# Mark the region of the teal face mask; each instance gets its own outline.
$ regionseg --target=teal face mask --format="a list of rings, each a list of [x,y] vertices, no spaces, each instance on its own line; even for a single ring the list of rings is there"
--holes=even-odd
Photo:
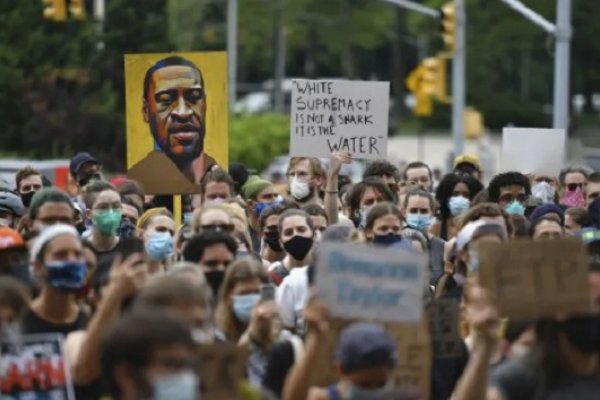
[[[96,228],[104,235],[109,236],[115,235],[120,225],[122,215],[121,210],[113,209],[103,210],[95,211],[92,216],[93,223]]]
[[[522,204],[515,200],[509,204],[508,203],[505,207],[505,211],[509,214],[520,215],[524,215],[525,213],[525,208]]]

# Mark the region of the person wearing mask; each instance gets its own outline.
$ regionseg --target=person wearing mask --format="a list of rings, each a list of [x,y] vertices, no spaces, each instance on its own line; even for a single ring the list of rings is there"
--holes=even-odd
[[[588,212],[585,208],[570,208],[565,211],[564,226],[566,235],[575,236],[581,229],[589,227],[593,224]]]
[[[565,232],[562,223],[552,216],[552,213],[544,216],[540,217],[532,222],[530,229],[530,234],[531,238],[535,241],[555,240],[565,237]]]
[[[539,200],[542,204],[557,203],[559,198],[557,197],[559,184],[558,185],[558,181],[555,177],[544,175],[530,175],[532,198]]]
[[[42,174],[38,171],[29,166],[25,167],[25,168],[18,170],[15,176],[16,187],[16,191],[21,198],[23,204],[26,210],[29,208],[34,194],[43,188]]]
[[[526,176],[518,172],[507,172],[495,176],[490,183],[488,189],[489,202],[498,203],[501,207],[505,209],[508,214],[514,214],[525,215],[525,205],[531,193],[530,181]]]
[[[327,214],[323,207],[317,204],[310,204],[302,208],[310,217],[312,221],[315,232],[315,242],[320,242],[322,234],[326,229],[328,225],[328,219]]]
[[[453,173],[457,175],[469,175],[481,182],[483,177],[482,176],[483,173],[481,163],[479,156],[472,154],[463,154],[458,156],[454,160],[454,168]]]
[[[588,207],[595,199],[600,197],[600,172],[593,172],[588,176],[587,183],[585,190],[585,207]]]
[[[415,189],[408,192],[405,196],[401,211],[406,221],[407,226],[415,229],[425,235],[426,243],[422,251],[429,254],[430,264],[430,278],[432,283],[436,282],[443,272],[444,264],[444,256],[445,242],[441,239],[428,232],[429,229],[434,220],[435,202],[431,194],[421,189]]]
[[[401,212],[393,203],[387,202],[377,204],[371,208],[367,216],[366,227],[365,225],[364,234],[366,242],[378,246],[398,246],[407,249],[413,249],[412,244],[407,240],[403,240],[401,233],[404,222],[404,218]]]
[[[85,327],[88,317],[77,303],[75,296],[75,292],[81,289],[85,283],[87,272],[86,264],[82,254],[82,244],[77,231],[74,227],[62,224],[56,224],[43,230],[35,240],[30,253],[30,258],[35,276],[41,284],[41,291],[38,297],[34,300],[22,320],[23,333],[59,333],[66,335],[71,332]]]
[[[200,395],[200,383],[197,375],[196,344],[189,329],[182,320],[163,312],[147,311],[134,313],[119,320],[110,331],[102,345],[101,354],[102,366],[110,391],[110,395],[113,400],[155,399],[156,400],[197,400]]]
[[[237,245],[235,240],[231,236],[224,232],[216,230],[209,230],[191,237],[183,251],[184,260],[198,265],[204,274],[208,285],[212,288],[213,299],[217,299],[228,266],[234,261],[237,250]]]
[[[271,266],[270,273],[272,279],[275,284],[279,284],[276,294],[277,303],[281,314],[283,327],[293,333],[303,333],[302,315],[308,296],[308,278],[307,274],[310,252],[313,246],[315,233],[312,221],[307,213],[301,210],[287,210],[280,217],[279,223],[280,241],[286,253],[286,257],[280,264]]]
[[[416,161],[408,164],[405,169],[402,177],[404,182],[408,185],[418,185],[423,189],[429,192],[433,192],[433,178],[432,173],[430,167],[426,164],[420,161]]]
[[[364,229],[369,211],[372,207],[378,203],[385,202],[394,202],[394,195],[384,183],[378,179],[367,179],[355,185],[348,196],[348,209],[349,217],[357,228]]]
[[[150,275],[162,272],[168,268],[174,249],[175,222],[170,211],[165,208],[154,208],[146,211],[139,220],[137,228],[140,230],[140,236],[144,241],[145,250],[148,255],[148,271]]]
[[[268,351],[278,338],[280,327],[277,323],[277,306],[273,300],[262,301],[260,293],[261,286],[269,283],[269,279],[261,264],[252,260],[239,260],[230,265],[225,276],[216,312],[216,320],[218,328],[224,333],[227,340],[250,350],[251,354],[247,363],[247,372],[250,382],[255,386],[260,387],[266,366],[266,359]]]
[[[324,183],[325,176],[325,172],[318,158],[314,158],[292,157],[289,162],[286,174],[288,180],[291,197],[300,205],[305,205],[309,203],[316,203],[321,204],[321,200],[319,191]]]
[[[77,187],[80,194],[82,190],[88,183],[94,180],[100,180],[101,178],[100,172],[101,170],[100,166],[95,158],[87,152],[79,152],[70,161],[69,169],[71,176]]]
[[[290,206],[279,204],[268,208],[261,213],[259,225],[262,235],[262,239],[261,258],[270,263],[281,262],[285,257],[285,252],[279,240],[278,222],[280,215]]]
[[[122,216],[120,224],[118,230],[118,236],[121,238],[126,238],[136,236],[136,228],[138,221],[140,217],[140,213],[141,209],[139,209],[134,201],[132,201],[130,197],[124,197],[121,194],[122,204]]]
[[[87,216],[91,223],[90,234],[86,238],[96,254],[98,262],[97,271],[101,273],[108,270],[114,261],[119,240],[117,235],[118,229],[121,223],[122,213],[122,208],[121,197],[114,187],[107,182],[96,180],[87,185],[84,189],[82,196],[84,202],[87,209]]]
[[[0,229],[0,276],[9,276],[19,280],[23,284],[29,287],[34,284],[30,276],[29,267],[28,248],[22,236],[15,230],[6,227]]]
[[[9,276],[0,276],[0,339],[8,339],[13,340],[18,338],[21,332],[20,320],[28,309],[30,301],[30,294],[23,284],[18,280]]]
[[[559,174],[559,192],[560,204],[566,207],[584,207],[586,203],[585,192],[586,194],[587,179],[591,172],[589,168],[581,166],[569,166],[562,169]]]
[[[254,175],[249,177],[245,184],[241,190],[242,197],[246,203],[246,207],[245,211],[248,216],[248,225],[250,229],[250,235],[252,242],[252,247],[255,252],[259,252],[261,243],[259,221],[261,213],[276,202],[278,195],[270,181],[262,179],[258,176]]]
[[[19,226],[20,220],[25,213],[25,208],[20,197],[11,191],[5,190],[0,190],[0,227],[6,227],[15,229]]]
[[[208,230],[219,230],[231,234],[235,229],[231,215],[224,209],[220,206],[210,206],[197,209],[195,210],[192,219],[191,227],[194,233],[198,234]]]
[[[204,207],[218,205],[222,203],[227,199],[234,196],[234,183],[230,175],[225,171],[219,168],[215,168],[204,175],[200,183],[200,196],[194,196],[193,204],[194,208]]]
[[[60,223],[70,225],[74,225],[75,221],[75,213],[73,205],[67,193],[55,188],[46,188],[37,192],[32,199],[28,214],[28,222],[27,231],[39,233],[48,226]]]

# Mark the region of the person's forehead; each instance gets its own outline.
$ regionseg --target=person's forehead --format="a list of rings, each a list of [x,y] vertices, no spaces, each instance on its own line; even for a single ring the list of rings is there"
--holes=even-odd
[[[71,249],[75,250],[79,250],[82,248],[81,241],[70,235],[60,235],[55,238],[49,241],[46,245],[46,249],[52,252],[63,250]]]
[[[38,210],[37,217],[44,217],[52,215],[66,215],[64,214],[72,215],[73,211],[72,207],[68,204],[64,202],[47,202],[42,204]]]
[[[279,221],[280,215],[270,215],[270,216],[266,218],[264,226],[276,225]]]
[[[469,189],[467,185],[463,182],[459,182],[453,187],[454,191],[460,190],[461,191],[468,191]]]
[[[158,69],[154,72],[152,79],[155,92],[160,92],[162,91],[180,87],[184,88],[188,88],[192,87],[201,88],[201,79],[198,71],[188,66],[169,66]]]
[[[136,217],[136,218],[139,217],[139,213],[136,207],[133,206],[128,204],[122,204],[122,212],[124,215]]]
[[[505,193],[510,192],[525,192],[525,188],[523,186],[514,184],[512,184],[510,185],[501,187],[500,190],[500,191]]]
[[[309,172],[311,169],[310,161],[308,159],[304,159],[302,160],[297,162],[292,166],[289,168],[290,172],[299,172],[297,171]]]
[[[232,257],[232,254],[224,243],[217,243],[206,247],[203,255],[203,259],[215,257],[222,257],[228,259]]]
[[[321,226],[326,226],[327,224],[326,218],[324,216],[320,215],[314,215],[316,216],[311,216],[312,222],[313,220],[314,225]]]
[[[218,192],[216,191],[223,192],[229,192],[230,190],[230,185],[225,182],[208,182],[206,186],[206,192]]]
[[[383,216],[378,218],[374,221],[377,225],[383,224],[396,224],[400,222],[400,220],[398,216],[394,214],[387,214]]]
[[[479,220],[484,221],[497,223],[501,225],[505,228],[506,228],[506,222],[504,218],[505,217],[499,216],[493,217],[487,216],[483,216],[479,218]]]
[[[211,209],[206,211],[201,215],[200,222],[203,224],[210,222],[214,222],[217,221],[223,223],[231,223],[231,219],[229,215],[226,211],[218,209]]]
[[[167,216],[162,215],[158,215],[153,218],[149,226],[149,228],[161,227],[165,227],[174,229],[175,225],[175,223],[173,219]]]
[[[259,197],[272,194],[276,194],[276,192],[273,186],[269,186],[267,187],[261,191],[259,193],[257,197]]]
[[[301,216],[299,216],[293,215],[295,216],[290,216],[286,218],[282,221],[282,229],[286,229],[291,228],[302,226],[307,226],[307,222],[305,217]]]
[[[429,172],[427,168],[425,167],[416,167],[418,168],[413,168],[407,169],[406,174],[409,179],[412,177],[420,177],[424,176],[429,177]]]
[[[35,174],[33,174],[26,177],[21,180],[21,185],[26,184],[32,184],[37,183],[41,184],[42,183],[42,179],[41,175]]]
[[[537,230],[548,231],[552,231],[557,230],[555,231],[560,231],[561,229],[558,222],[553,220],[543,220],[536,226]]]
[[[103,203],[113,203],[120,202],[120,196],[116,191],[112,190],[105,190],[101,192],[98,195],[94,204],[95,205]]]
[[[426,198],[421,196],[416,196],[412,195],[414,196],[410,196],[408,201],[407,208],[419,207],[428,208],[430,207],[429,199]]]
[[[586,189],[586,190],[588,193],[600,191],[600,182],[588,182]]]
[[[583,173],[576,171],[574,172],[570,172],[565,175],[565,182],[570,181],[584,181],[585,179],[585,177]]]
[[[373,188],[371,187],[367,187],[363,193],[362,199],[369,198],[380,196],[381,196],[381,193]]]

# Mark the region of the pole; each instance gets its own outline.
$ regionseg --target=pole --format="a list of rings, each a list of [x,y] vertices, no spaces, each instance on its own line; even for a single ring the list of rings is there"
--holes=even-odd
[[[569,125],[569,79],[570,57],[571,23],[571,0],[557,0],[556,11],[555,53],[554,83],[553,116],[553,128],[560,129],[568,129]]]
[[[435,18],[439,18],[439,11],[433,8],[417,3],[407,0],[383,0],[396,6],[420,13]]]
[[[281,113],[285,113],[284,104],[283,82],[285,77],[285,59],[286,45],[285,38],[284,15],[284,0],[278,0],[275,6],[275,53],[274,76],[273,98],[275,111]]]
[[[103,39],[105,16],[105,0],[94,0],[94,15],[96,22],[96,31],[98,35],[98,39],[96,45],[98,51],[104,50],[105,44]]]
[[[456,8],[455,50],[453,58],[452,79],[452,124],[453,146],[454,158],[464,152],[464,119],[465,97],[465,67],[466,45],[465,37],[466,23],[465,0],[454,0]]]
[[[236,95],[237,67],[237,52],[238,4],[238,0],[228,0],[227,21],[227,46],[228,68],[228,100],[229,110],[232,110],[235,103]]]

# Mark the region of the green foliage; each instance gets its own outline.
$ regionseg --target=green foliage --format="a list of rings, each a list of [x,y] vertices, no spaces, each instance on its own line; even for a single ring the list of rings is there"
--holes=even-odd
[[[288,115],[274,114],[261,114],[257,115],[236,115],[230,119],[229,150],[230,161],[236,161],[244,164],[259,171],[268,166],[275,156],[288,153],[289,145],[289,129],[290,123]]]

